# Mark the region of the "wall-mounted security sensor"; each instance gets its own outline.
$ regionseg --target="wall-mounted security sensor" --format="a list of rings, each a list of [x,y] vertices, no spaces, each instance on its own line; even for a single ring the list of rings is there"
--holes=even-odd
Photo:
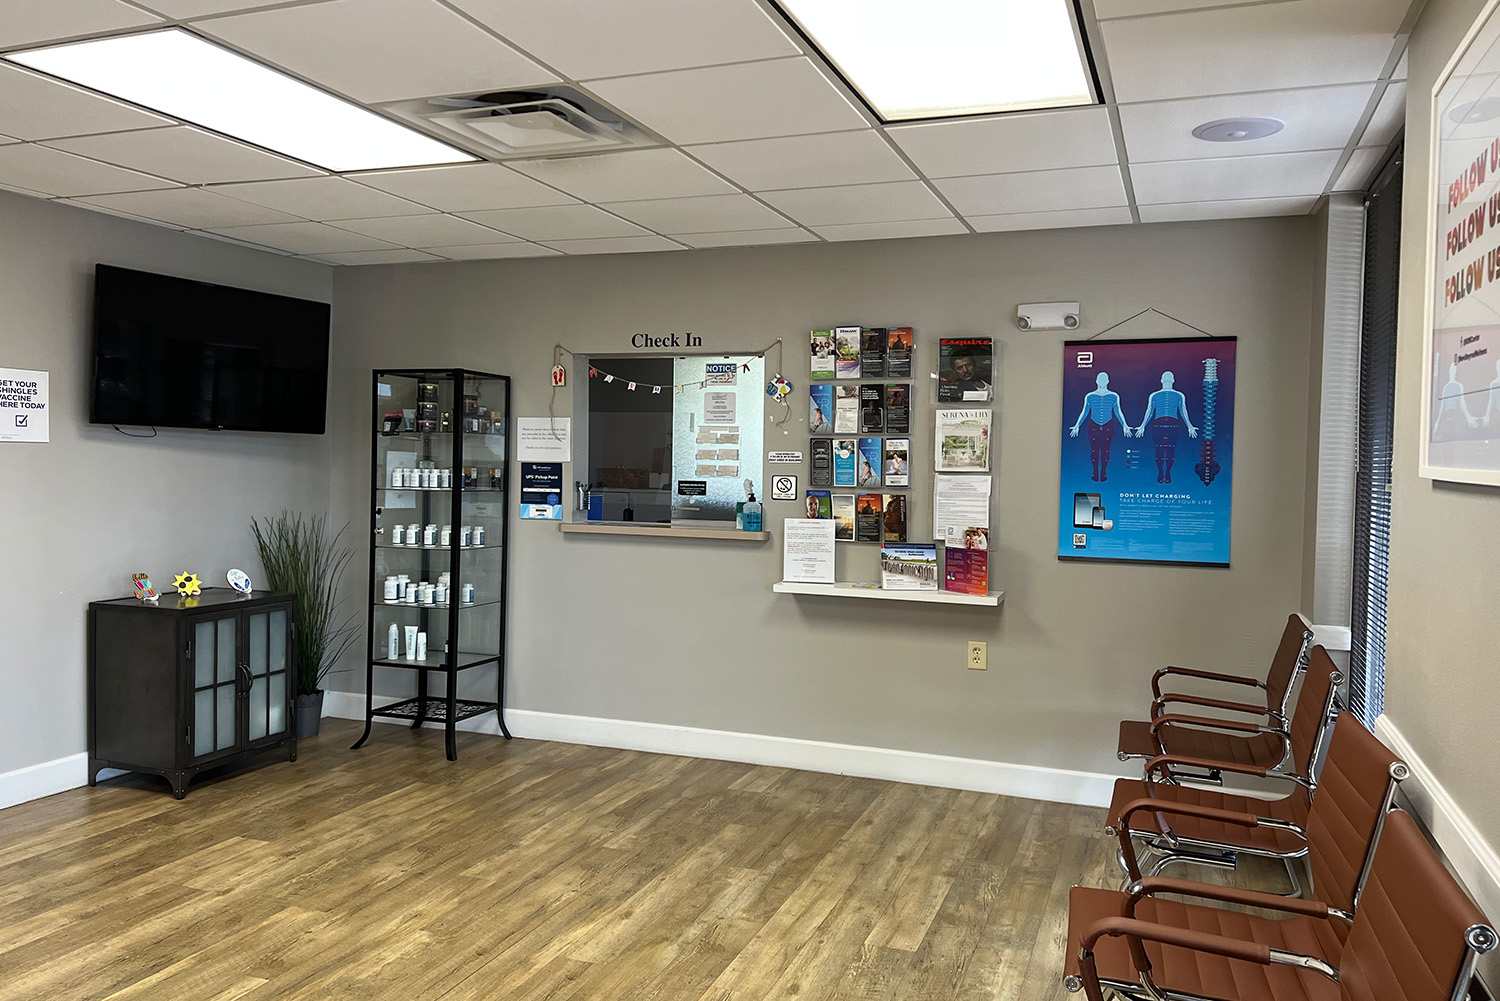
[[[1055,302],[1020,304],[1017,308],[1017,326],[1023,330],[1077,329],[1080,324],[1080,302]]]

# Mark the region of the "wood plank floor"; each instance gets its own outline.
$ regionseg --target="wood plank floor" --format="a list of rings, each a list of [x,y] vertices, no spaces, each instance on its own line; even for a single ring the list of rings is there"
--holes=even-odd
[[[330,718],[321,737],[301,743],[299,758],[196,783],[179,803],[160,779],[129,776],[0,812],[0,999],[239,1001],[646,999],[661,1001],[1058,999],[1068,888],[1117,883],[1111,844],[1103,836],[1104,810],[722,762],[461,733],[457,764],[444,760],[441,732],[380,725],[362,751],[348,750],[360,727]]]

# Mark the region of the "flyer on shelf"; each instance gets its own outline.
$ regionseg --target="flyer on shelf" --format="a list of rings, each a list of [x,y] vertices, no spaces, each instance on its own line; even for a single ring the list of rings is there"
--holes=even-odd
[[[884,486],[901,487],[909,486],[909,438],[887,438],[884,442]]]
[[[883,495],[878,493],[867,493],[856,496],[856,512],[855,529],[856,541],[879,543],[883,540]]]
[[[987,402],[993,399],[993,343],[991,338],[959,337],[940,339],[938,403]]]
[[[831,499],[831,508],[836,531],[835,535],[836,541],[855,541],[855,494],[832,494]]]
[[[833,432],[834,394],[832,385],[824,384],[809,385],[809,434],[827,434]]]
[[[833,439],[833,469],[835,486],[852,487],[858,485],[856,468],[857,440],[849,438]]]
[[[971,595],[984,595],[988,594],[987,562],[988,554],[986,550],[944,546],[944,590]]]
[[[842,326],[835,329],[836,377],[840,379],[858,379],[861,375],[861,328],[857,326]]]
[[[831,330],[811,330],[810,339],[811,360],[810,373],[811,380],[832,379],[836,376],[834,337]]]
[[[887,543],[905,543],[907,539],[907,495],[886,493],[884,497],[884,528],[883,541]]]
[[[908,434],[910,430],[910,398],[911,388],[910,384],[886,384],[885,389],[885,432],[892,434]]]
[[[935,591],[939,589],[937,552],[935,546],[930,544],[887,544],[882,547],[880,560],[882,573],[881,588],[885,590],[914,590]]]
[[[885,373],[885,360],[887,328],[862,328],[861,337],[861,368],[860,377],[865,378],[881,378]]]
[[[860,433],[878,434],[884,431],[884,387],[880,384],[861,384],[859,392],[860,420]]]
[[[857,486],[877,487],[882,485],[883,456],[881,447],[882,439],[876,437],[858,438],[859,453],[857,461]]]
[[[912,327],[893,327],[888,329],[885,376],[890,377],[910,377],[912,373],[913,331]]]
[[[855,385],[838,385],[834,387],[835,407],[833,432],[837,434],[853,434],[859,431],[859,387]]]
[[[826,490],[807,490],[806,495],[806,517],[812,519],[832,519],[831,496],[830,492]]]

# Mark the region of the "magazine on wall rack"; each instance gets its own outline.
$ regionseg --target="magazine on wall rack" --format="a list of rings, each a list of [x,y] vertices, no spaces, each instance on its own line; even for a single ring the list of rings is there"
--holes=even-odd
[[[988,550],[944,546],[944,590],[971,595],[986,595],[988,591]]]
[[[856,501],[855,536],[857,542],[881,543],[883,539],[883,495],[878,493],[857,494]]]
[[[858,438],[857,475],[856,485],[863,487],[878,487],[882,485],[883,456],[881,447],[882,439],[876,437]]]
[[[887,346],[887,328],[862,328],[861,337],[861,368],[860,377],[865,378],[881,378],[885,373],[885,354]]]
[[[968,337],[940,338],[938,403],[989,402],[993,397],[993,342],[991,338]]]
[[[834,386],[827,384],[815,384],[809,386],[809,434],[828,434],[834,431]]]
[[[931,544],[887,544],[882,547],[880,560],[882,576],[881,585],[882,590],[912,590],[935,591],[939,589],[938,561],[936,547]]]
[[[833,439],[833,486],[852,487],[857,485],[857,440],[850,438]]]
[[[831,506],[832,516],[835,523],[835,541],[855,541],[856,504],[855,495],[851,494],[832,494],[831,499]]]
[[[935,413],[936,436],[935,449],[935,470],[939,472],[988,472],[990,468],[990,447],[991,411],[987,409],[958,409],[938,408]]]
[[[832,440],[827,438],[810,439],[811,467],[810,484],[815,487],[829,487],[833,485],[833,463]]]
[[[831,492],[826,490],[807,490],[806,495],[806,517],[812,519],[832,519]]]
[[[834,389],[835,404],[833,432],[837,434],[856,434],[859,428],[859,385],[836,385]]]
[[[883,541],[887,543],[905,543],[907,539],[907,495],[888,493],[884,495],[884,526]]]
[[[834,379],[836,375],[834,336],[832,330],[811,330],[810,339],[810,351],[811,355],[810,378],[814,380]]]
[[[884,429],[884,413],[885,399],[884,386],[880,384],[862,384],[859,391],[860,419],[859,432],[869,434],[880,434]]]
[[[884,442],[884,485],[894,487],[909,487],[909,438],[887,438]]]
[[[861,375],[861,328],[857,326],[842,326],[835,329],[836,375],[837,379],[858,379]]]
[[[910,377],[912,373],[913,331],[912,327],[893,327],[888,329],[885,376],[893,378],[901,378]]]
[[[885,432],[891,434],[910,434],[910,402],[911,388],[910,384],[902,383],[900,384],[886,384],[885,389]]]

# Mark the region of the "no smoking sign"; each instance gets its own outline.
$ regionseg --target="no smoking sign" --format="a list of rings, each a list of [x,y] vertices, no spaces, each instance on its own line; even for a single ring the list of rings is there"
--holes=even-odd
[[[775,500],[794,501],[798,499],[797,484],[797,479],[796,475],[778,474],[771,477],[771,498]]]

